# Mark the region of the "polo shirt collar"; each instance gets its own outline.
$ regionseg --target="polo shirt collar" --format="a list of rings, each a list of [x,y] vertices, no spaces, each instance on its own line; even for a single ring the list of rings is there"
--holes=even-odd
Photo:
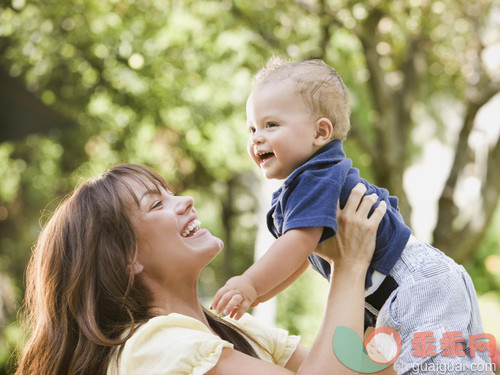
[[[318,166],[322,164],[326,164],[337,163],[346,158],[342,146],[342,140],[333,140],[324,146],[311,156],[311,158],[305,163],[292,172],[284,181],[283,186],[287,186],[292,182],[294,178],[305,170],[312,168],[310,167]]]

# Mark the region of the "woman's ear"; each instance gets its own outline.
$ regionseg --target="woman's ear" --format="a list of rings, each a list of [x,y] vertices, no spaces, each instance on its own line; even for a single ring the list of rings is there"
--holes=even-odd
[[[315,122],[315,136],[314,145],[321,147],[331,141],[332,137],[333,137],[334,127],[331,121],[327,117],[322,117]]]
[[[135,262],[127,267],[130,270],[128,271],[132,271],[134,275],[136,275],[142,272],[144,268],[142,264],[141,264],[136,261],[137,262]]]

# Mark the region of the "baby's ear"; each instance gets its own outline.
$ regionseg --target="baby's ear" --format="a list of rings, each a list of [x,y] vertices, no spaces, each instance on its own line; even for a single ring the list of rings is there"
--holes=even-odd
[[[322,117],[315,122],[315,137],[314,144],[321,147],[331,141],[333,135],[334,127],[331,121],[327,117]]]

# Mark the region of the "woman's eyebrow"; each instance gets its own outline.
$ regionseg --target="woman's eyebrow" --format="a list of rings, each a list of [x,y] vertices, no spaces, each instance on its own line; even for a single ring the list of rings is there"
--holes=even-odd
[[[146,190],[139,199],[139,204],[140,204],[144,197],[151,195],[161,195],[161,192],[156,189],[152,190]]]

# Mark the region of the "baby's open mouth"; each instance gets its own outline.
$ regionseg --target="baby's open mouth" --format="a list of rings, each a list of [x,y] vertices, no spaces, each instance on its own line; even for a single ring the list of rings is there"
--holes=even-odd
[[[274,156],[274,153],[270,152],[266,152],[266,153],[259,154],[259,157],[261,161],[264,161]]]

